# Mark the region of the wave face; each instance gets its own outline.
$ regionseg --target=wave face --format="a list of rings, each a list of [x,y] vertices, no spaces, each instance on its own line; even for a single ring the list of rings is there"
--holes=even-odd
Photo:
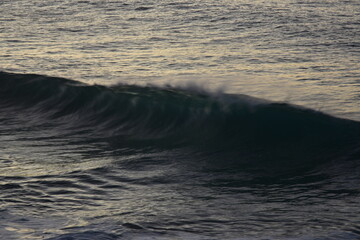
[[[283,103],[275,103],[242,95],[207,92],[201,89],[187,88],[122,85],[111,86],[87,85],[76,81],[38,75],[0,72],[0,164],[0,197],[4,203],[0,209],[5,222],[0,224],[5,230],[0,233],[8,239],[29,238],[70,239],[131,239],[151,237],[158,239],[209,239],[209,236],[219,239],[243,236],[253,239],[283,239],[291,233],[291,239],[329,239],[337,235],[341,239],[357,239],[359,235],[358,202],[360,178],[360,122],[337,118],[312,110]],[[40,217],[47,215],[46,221]]]
[[[320,158],[325,155],[337,153],[357,147],[360,141],[360,123],[353,121],[335,118],[319,112],[282,103],[271,103],[239,95],[215,94],[188,89],[178,89],[170,87],[146,87],[123,85],[108,87],[97,85],[92,86],[66,79],[34,75],[25,75],[0,72],[1,104],[11,111],[25,110],[33,112],[41,122],[54,121],[73,129],[87,129],[88,137],[103,138],[110,138],[113,144],[121,144],[129,146],[146,146],[165,148],[182,147],[193,148],[202,152],[213,152],[226,151],[237,155],[241,158],[266,158],[291,160],[305,157]]]

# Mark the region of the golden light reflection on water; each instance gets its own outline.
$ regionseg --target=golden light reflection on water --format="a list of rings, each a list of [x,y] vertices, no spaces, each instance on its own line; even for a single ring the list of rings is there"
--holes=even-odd
[[[359,81],[360,72],[359,57],[356,51],[358,22],[358,6],[345,1],[320,7],[326,2],[306,1],[301,4],[290,1],[230,1],[188,1],[184,6],[167,5],[168,1],[157,1],[149,10],[139,11],[132,0],[130,5],[118,6],[121,1],[4,1],[0,10],[0,70],[44,74],[78,80],[92,84],[112,85],[117,83],[146,84],[184,86],[186,82],[198,84],[203,88],[215,89],[220,88],[229,93],[240,93],[269,100],[294,103],[333,114],[337,116],[360,120]],[[2,218],[7,212],[2,208],[11,210],[6,222],[0,226],[18,239],[40,239],[73,231],[80,231],[94,223],[99,229],[109,221],[112,225],[118,227],[125,222],[147,222],[156,215],[175,216],[181,212],[198,210],[199,215],[213,211],[216,217],[220,218],[216,211],[222,206],[215,204],[215,208],[190,207],[196,202],[196,194],[186,196],[193,186],[183,186],[183,192],[179,191],[177,183],[171,184],[173,167],[164,166],[165,170],[157,169],[149,171],[125,170],[115,164],[132,160],[125,156],[95,157],[91,151],[87,153],[77,150],[89,150],[88,144],[74,148],[63,142],[29,142],[16,139],[10,136],[1,135],[3,144],[0,159],[0,176],[4,178],[4,187],[9,187],[5,200],[0,199]],[[272,203],[264,202],[258,211],[264,214],[264,206],[274,210]],[[105,176],[92,170],[104,169],[112,173]],[[254,191],[245,201],[252,203],[258,191]],[[155,180],[150,188],[140,180]],[[228,211],[222,214],[231,220],[230,206],[226,206]],[[161,176],[167,176],[166,189],[161,181]],[[204,189],[200,188],[198,199],[202,198]],[[291,213],[301,209],[290,207]],[[250,224],[258,226],[258,220]],[[316,2],[316,9],[310,5]],[[240,215],[234,214],[234,219]]]
[[[335,109],[341,104],[344,108],[339,114],[346,112],[355,114],[353,118],[359,119],[359,106],[355,103],[359,89],[358,78],[360,74],[358,56],[352,49],[356,44],[353,38],[356,7],[343,4],[336,7],[332,5],[318,5],[316,18],[306,18],[313,9],[311,4],[298,5],[287,1],[257,1],[185,2],[179,5],[171,5],[160,1],[145,11],[132,4],[118,6],[115,2],[98,2],[94,5],[88,4],[75,4],[63,5],[56,2],[43,5],[20,3],[16,5],[4,4],[3,19],[14,19],[3,23],[6,30],[1,33],[0,65],[4,70],[18,72],[29,72],[69,78],[86,82],[107,85],[122,82],[141,84],[152,83],[159,84],[171,83],[175,84],[183,80],[197,82],[208,78],[206,85],[213,86],[225,85],[234,93],[262,92],[256,97],[264,97],[274,100],[283,100],[285,95],[291,95],[295,102],[310,107],[322,104],[324,109],[333,112],[328,105]],[[318,98],[319,93],[329,96],[329,100]],[[341,90],[330,86],[342,85]],[[24,12],[22,5],[26,5],[28,10]],[[337,19],[336,25],[329,23]],[[310,96],[308,101],[302,96]]]
[[[71,157],[67,158],[62,156],[52,156],[51,153],[55,150],[49,147],[47,152],[46,149],[41,149],[44,151],[43,154],[32,153],[32,158],[27,157],[22,155],[21,152],[25,150],[28,154],[35,149],[29,148],[19,147],[12,150],[7,148],[7,152],[12,152],[12,154],[7,157],[3,155],[1,157],[1,161],[3,166],[0,170],[0,175],[4,177],[11,176],[15,176],[32,177],[41,176],[44,174],[44,170],[48,175],[62,175],[74,171],[87,169],[88,170],[100,168],[106,166],[111,165],[112,159],[104,157],[97,161],[84,159],[80,154],[77,159],[75,152]],[[28,159],[24,164],[24,158]],[[15,154],[19,152],[19,155]]]

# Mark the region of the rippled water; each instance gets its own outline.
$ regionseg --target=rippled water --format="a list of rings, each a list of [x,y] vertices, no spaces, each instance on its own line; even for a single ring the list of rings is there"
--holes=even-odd
[[[317,0],[295,1],[249,1],[245,0],[227,1],[181,1],[177,0],[149,1],[84,1],[80,0],[56,1],[33,0],[29,1],[14,0],[10,1],[3,0],[1,4],[0,35],[1,52],[0,65],[3,70],[19,72],[46,74],[80,80],[91,83],[110,84],[119,82],[144,83],[175,83],[187,81],[198,82],[213,87],[224,86],[228,91],[253,95],[274,100],[291,102],[350,118],[359,120],[359,39],[360,5],[358,1]]]
[[[360,5],[359,1],[319,0],[250,1],[244,0],[195,1],[185,0],[151,0],[147,1],[85,0],[1,0],[0,8],[0,239],[10,239],[278,239],[295,240],[360,239],[359,201],[360,197],[360,94],[359,41]],[[314,110],[298,107],[280,102],[297,104]]]

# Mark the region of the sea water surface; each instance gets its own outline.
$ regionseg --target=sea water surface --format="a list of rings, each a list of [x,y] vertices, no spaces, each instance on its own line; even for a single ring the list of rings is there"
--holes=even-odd
[[[232,0],[204,1],[188,0],[53,0],[2,0],[0,7],[0,239],[211,239],[296,239],[360,239],[360,3],[356,0],[341,1],[337,0]]]

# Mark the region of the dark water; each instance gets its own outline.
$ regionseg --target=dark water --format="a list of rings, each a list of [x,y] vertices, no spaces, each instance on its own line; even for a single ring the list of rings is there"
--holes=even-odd
[[[309,240],[360,239],[360,27],[360,0],[95,0],[94,0],[0,0],[0,240],[25,239],[172,239]]]
[[[359,199],[360,193],[360,122],[337,118],[312,110],[287,104],[271,102],[242,95],[209,92],[196,88],[185,88],[125,85],[103,86],[86,84],[71,80],[35,75],[25,75],[0,72],[0,200],[0,235],[2,239],[229,239],[360,239]]]

